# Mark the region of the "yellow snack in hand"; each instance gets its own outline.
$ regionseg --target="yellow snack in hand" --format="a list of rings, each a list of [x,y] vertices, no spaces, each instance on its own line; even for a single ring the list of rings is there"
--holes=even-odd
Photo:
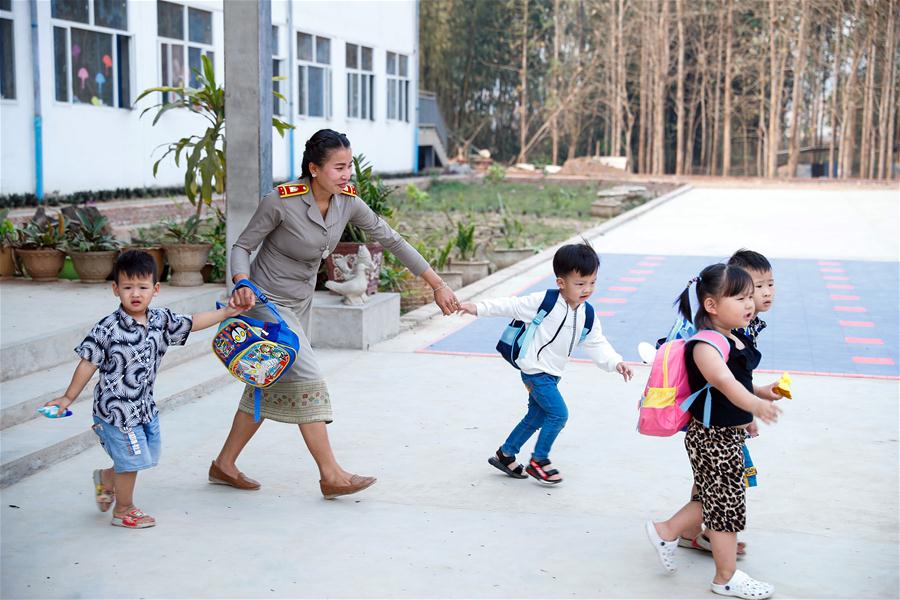
[[[790,391],[791,382],[791,378],[787,372],[783,372],[783,374],[774,388],[774,391],[782,396],[792,400],[791,389]]]

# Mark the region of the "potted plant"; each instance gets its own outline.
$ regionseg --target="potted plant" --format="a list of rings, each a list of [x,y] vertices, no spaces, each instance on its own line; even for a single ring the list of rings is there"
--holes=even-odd
[[[503,244],[501,248],[493,247],[492,252],[492,260],[498,269],[506,268],[534,254],[534,249],[521,245],[524,232],[524,227],[522,223],[507,211],[499,193],[498,199],[500,207],[501,223],[500,231]]]
[[[199,231],[200,220],[195,213],[182,223],[175,220],[167,220],[163,222],[166,229],[166,238],[170,243],[163,244],[172,273],[170,280],[170,285],[182,287],[195,286],[203,284],[202,270],[206,264],[212,245],[204,240]]]
[[[352,224],[348,224],[339,243],[325,261],[328,280],[339,282],[343,280],[343,272],[335,267],[335,259],[346,261],[347,267],[352,269],[359,245],[366,244],[376,268],[370,273],[367,294],[371,295],[377,293],[381,269],[384,261],[383,248],[380,243],[369,240],[367,234]],[[354,169],[353,181],[356,187],[358,196],[370,207],[377,216],[389,219],[394,213],[387,201],[393,189],[383,183],[380,177],[372,176],[372,166],[366,162],[365,156],[361,154],[353,157]]]
[[[39,207],[30,221],[17,230],[16,249],[16,255],[22,258],[25,270],[32,280],[43,282],[56,280],[65,263],[65,254],[61,249],[65,242],[66,226],[65,217],[61,215],[56,219],[47,215],[43,207]]]
[[[16,232],[14,224],[8,217],[9,209],[2,209],[0,212],[0,280],[11,279],[15,273],[15,265],[13,244],[15,239]]]
[[[163,249],[161,241],[147,234],[147,230],[142,228],[136,231],[132,236],[131,243],[126,246],[124,250],[139,250],[150,254],[153,258],[157,268],[157,276],[161,281],[165,265],[165,250]]]
[[[119,248],[119,242],[112,236],[108,218],[100,213],[95,207],[83,208],[65,209],[74,212],[74,218],[69,214],[72,225],[68,231],[66,244],[76,272],[83,283],[103,283],[112,272]]]
[[[455,239],[450,239],[442,248],[435,253],[434,261],[432,264],[433,268],[450,289],[457,290],[463,287],[463,276],[462,272],[453,270],[449,263],[450,259],[450,255],[455,245]]]
[[[202,68],[193,70],[197,88],[164,86],[152,87],[145,90],[137,97],[136,102],[154,93],[160,93],[162,101],[143,110],[140,117],[150,111],[156,111],[152,124],[156,125],[165,113],[174,109],[188,110],[203,117],[209,124],[202,135],[189,135],[167,145],[165,153],[153,164],[153,174],[155,178],[160,163],[172,153],[176,166],[184,159],[184,192],[196,209],[191,222],[190,218],[182,225],[169,221],[169,237],[178,240],[192,240],[165,245],[170,268],[177,273],[171,279],[172,285],[181,286],[198,285],[202,283],[201,269],[205,266],[210,245],[202,240],[197,233],[204,206],[211,206],[215,195],[224,198],[226,178],[225,97],[225,89],[216,82],[213,64],[204,54],[201,58]],[[273,116],[272,124],[281,136],[293,126]],[[193,266],[202,254],[204,259],[194,273]],[[273,89],[273,94],[282,101],[288,101],[283,95]],[[169,248],[174,248],[179,258],[173,258]]]
[[[483,260],[476,260],[475,256],[477,249],[475,238],[475,223],[456,222],[457,231],[454,240],[458,258],[452,259],[451,263],[453,270],[461,272],[464,286],[483,278],[489,274],[489,261]]]
[[[215,206],[216,220],[212,228],[204,237],[211,245],[208,260],[202,271],[204,282],[209,283],[224,283],[226,272],[226,230],[227,224],[224,212]]]

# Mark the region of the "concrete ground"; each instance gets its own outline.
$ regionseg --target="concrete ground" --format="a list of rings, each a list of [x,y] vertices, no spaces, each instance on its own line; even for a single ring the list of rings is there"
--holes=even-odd
[[[3,598],[96,597],[546,597],[711,598],[712,558],[689,550],[678,550],[679,572],[666,576],[643,532],[644,519],[666,517],[684,502],[690,486],[690,470],[679,438],[651,439],[635,434],[636,406],[648,369],[640,366],[631,384],[584,363],[571,363],[561,386],[572,415],[553,452],[567,481],[555,489],[504,477],[485,462],[524,411],[524,394],[514,371],[497,358],[419,352],[468,323],[469,318],[449,317],[430,321],[368,351],[320,351],[335,404],[336,420],[329,430],[337,456],[348,470],[379,476],[377,485],[359,495],[324,502],[318,490],[316,471],[295,427],[267,422],[242,455],[239,467],[264,485],[259,492],[243,492],[206,483],[206,470],[225,437],[241,388],[236,384],[162,415],[164,454],[160,467],[140,474],[135,500],[160,523],[142,532],[113,528],[93,504],[90,472],[109,463],[99,446],[2,490],[0,513]],[[782,420],[751,443],[760,486],[749,491],[748,553],[739,568],[774,585],[780,598],[897,598],[898,583],[898,379],[795,376],[793,400],[785,400]],[[681,196],[593,241],[600,253],[725,256],[738,246],[751,246],[774,258],[820,258],[897,262],[897,193],[853,190],[843,193],[702,189]],[[514,292],[548,275],[547,261],[485,292],[486,298]]]

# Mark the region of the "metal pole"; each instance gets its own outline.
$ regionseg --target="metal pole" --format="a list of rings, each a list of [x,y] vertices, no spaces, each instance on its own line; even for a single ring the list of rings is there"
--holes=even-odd
[[[44,197],[43,182],[42,128],[42,109],[40,87],[39,35],[38,29],[37,6],[36,0],[30,0],[31,41],[32,61],[33,96],[33,119],[35,186],[35,195],[40,205]]]

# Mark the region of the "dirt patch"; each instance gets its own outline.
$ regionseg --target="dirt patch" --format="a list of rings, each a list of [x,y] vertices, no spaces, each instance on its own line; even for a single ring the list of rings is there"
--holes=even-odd
[[[577,157],[572,159],[566,160],[559,174],[573,176],[604,177],[610,177],[619,176],[628,172],[602,164],[600,157]]]

